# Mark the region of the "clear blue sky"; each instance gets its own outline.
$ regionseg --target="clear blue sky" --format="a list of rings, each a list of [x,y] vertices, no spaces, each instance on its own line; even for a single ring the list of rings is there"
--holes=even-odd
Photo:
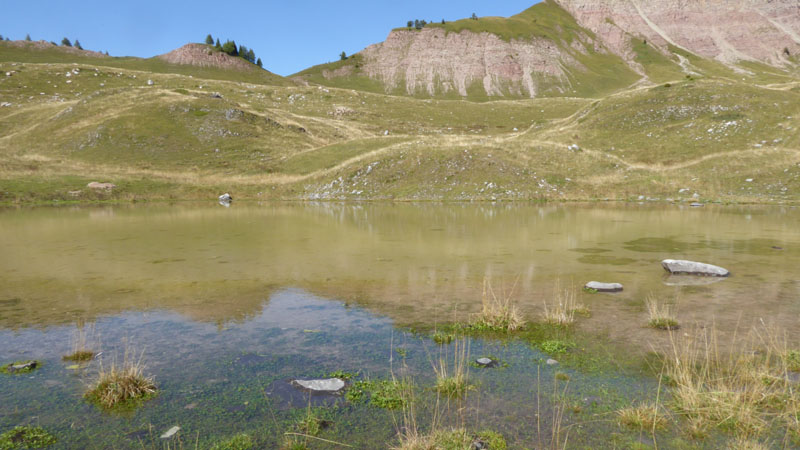
[[[109,52],[114,56],[133,56],[148,57],[163,53],[189,42],[201,42],[209,32],[223,41],[230,38],[253,49],[263,61],[265,68],[282,75],[288,75],[317,64],[336,60],[342,51],[352,54],[373,43],[383,41],[391,28],[402,26],[410,19],[451,20],[468,17],[474,12],[480,16],[510,16],[530,7],[539,0],[504,0],[497,2],[473,0],[450,1],[440,0],[372,0],[325,0],[244,1],[236,2],[196,0],[142,0],[138,1],[80,0],[0,0],[0,34],[15,40],[24,38],[27,32],[33,39],[60,42],[65,36],[72,40],[79,39],[84,48]]]

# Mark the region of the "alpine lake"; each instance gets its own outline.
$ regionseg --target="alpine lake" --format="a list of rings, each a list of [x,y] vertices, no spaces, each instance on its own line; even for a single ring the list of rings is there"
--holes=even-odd
[[[800,210],[793,207],[653,204],[234,203],[228,207],[206,203],[8,208],[0,211],[0,365],[25,360],[41,362],[31,373],[0,374],[0,433],[19,425],[41,426],[57,439],[50,448],[90,449],[239,448],[229,439],[245,435],[251,448],[393,448],[402,445],[399,436],[462,427],[471,436],[487,429],[503,435],[509,448],[717,448],[729,446],[739,434],[715,425],[702,437],[686,432],[692,416],[676,410],[663,364],[678,340],[713,332],[720,352],[735,351],[750,329],[767,330],[791,348],[800,348]],[[158,387],[152,398],[123,408],[105,409],[84,396],[98,372],[132,358]],[[483,330],[468,326],[480,315],[486,296],[505,300],[526,324],[516,331]],[[618,410],[647,402],[660,403],[669,419],[664,427],[627,427],[620,424]],[[731,270],[728,279],[669,275],[660,264],[667,258],[706,262]],[[340,395],[311,395],[290,381],[334,377],[344,378],[348,385]],[[681,326],[669,331],[649,326],[647,299],[662,299]],[[799,444],[783,425],[769,425],[752,439],[768,447],[791,448]],[[565,292],[578,306],[572,325],[549,324],[543,316]],[[459,395],[447,395],[435,387],[441,368],[466,375],[469,384]],[[582,289],[588,281],[623,283],[622,293],[600,293]],[[94,352],[93,360],[81,363],[61,360],[79,343]],[[477,358],[491,358],[493,367],[482,367]],[[160,437],[175,426],[180,430],[167,438]]]

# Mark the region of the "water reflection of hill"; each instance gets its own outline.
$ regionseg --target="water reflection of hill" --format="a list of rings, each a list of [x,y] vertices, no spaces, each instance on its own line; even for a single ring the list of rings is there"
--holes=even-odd
[[[774,208],[724,208],[684,209],[673,206],[588,206],[349,204],[237,204],[231,209],[159,205],[138,207],[58,208],[6,211],[0,214],[0,249],[0,326],[10,328],[47,325],[131,310],[170,309],[200,321],[221,322],[244,319],[260,311],[273,289],[288,286],[305,288],[323,296],[354,301],[388,315],[401,324],[443,322],[478,309],[480,282],[486,275],[509,286],[519,276],[516,295],[522,309],[533,318],[552,293],[555,280],[578,286],[591,279],[622,282],[627,290],[619,296],[581,296],[594,313],[584,326],[611,330],[611,335],[634,337],[641,334],[641,300],[650,292],[672,297],[678,295],[683,322],[715,320],[718,325],[733,327],[738,320],[758,314],[785,326],[800,310],[798,277],[793,269],[800,260],[798,210]],[[735,273],[731,279],[708,286],[666,286],[659,260],[668,257],[702,260],[725,266]]]

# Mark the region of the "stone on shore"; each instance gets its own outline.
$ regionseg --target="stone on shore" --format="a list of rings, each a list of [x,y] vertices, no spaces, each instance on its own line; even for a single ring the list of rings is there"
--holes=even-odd
[[[99,190],[103,190],[110,191],[117,187],[117,186],[111,183],[91,182],[87,184],[88,189],[89,188]]]

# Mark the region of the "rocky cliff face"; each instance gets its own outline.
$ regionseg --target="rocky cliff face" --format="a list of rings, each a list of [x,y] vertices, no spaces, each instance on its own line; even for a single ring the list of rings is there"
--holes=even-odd
[[[643,38],[666,52],[669,44],[707,58],[712,58],[728,64],[744,61],[757,61],[776,66],[781,66],[789,63],[789,56],[800,53],[800,3],[796,0],[557,0],[560,5],[572,14],[581,25],[593,31],[606,46],[630,62],[632,58],[630,36]]]
[[[464,31],[457,33],[448,33],[443,29],[432,28],[419,31],[393,31],[385,42],[371,46],[361,52],[365,62],[362,70],[370,77],[381,81],[391,90],[402,88],[409,94],[422,93],[430,94],[456,92],[462,96],[467,96],[470,89],[474,87],[481,89],[488,95],[500,95],[508,94],[535,97],[542,88],[545,80],[566,81],[566,67],[584,69],[576,59],[546,39],[515,40],[505,41],[493,34]]]
[[[241,58],[231,56],[225,53],[211,49],[207,45],[201,44],[188,44],[164,54],[156,57],[172,64],[180,64],[191,65],[199,67],[212,67],[228,69],[249,70],[255,69],[253,65]]]
[[[677,77],[683,69],[688,75],[697,73],[684,64],[689,53],[724,63],[738,71],[745,70],[736,65],[744,61],[754,61],[778,67],[796,66],[800,52],[800,0],[546,0],[511,18],[484,18],[428,27],[421,30],[400,29],[391,32],[385,42],[370,46],[358,54],[358,63],[346,62],[324,67],[316,74],[311,70],[299,74],[307,80],[358,89],[358,83],[347,84],[337,81],[368,78],[389,92],[422,95],[498,96],[529,97],[563,95],[596,95],[627,86],[648,76],[648,64],[659,64],[652,55],[642,58],[643,47],[660,52],[661,67],[673,62]]]

